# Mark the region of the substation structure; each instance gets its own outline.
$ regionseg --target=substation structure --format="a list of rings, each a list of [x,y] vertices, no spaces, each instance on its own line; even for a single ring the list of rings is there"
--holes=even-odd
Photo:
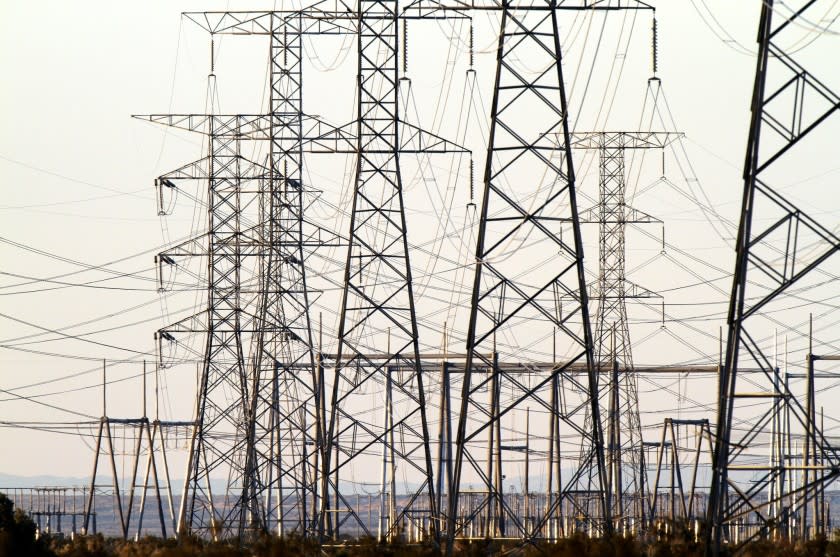
[[[774,27],[772,1],[763,1],[745,193],[724,362],[714,368],[662,368],[663,373],[707,373],[721,376],[718,421],[665,419],[659,441],[642,441],[635,383],[638,374],[657,371],[633,364],[625,306],[628,297],[654,295],[624,280],[624,225],[657,220],[625,205],[623,155],[626,148],[663,148],[676,133],[570,131],[557,16],[565,10],[653,10],[643,2],[550,1],[546,2],[413,2],[360,0],[354,10],[313,8],[265,12],[208,12],[184,14],[211,35],[266,36],[269,61],[268,114],[152,114],[140,119],[204,135],[205,156],[156,179],[161,200],[183,180],[206,185],[206,232],[158,255],[162,278],[184,259],[199,258],[206,271],[207,307],[157,333],[163,369],[171,345],[189,334],[204,338],[194,425],[175,528],[214,538],[246,538],[262,531],[298,534],[325,542],[358,535],[432,542],[451,550],[456,538],[551,540],[579,531],[592,535],[652,531],[671,521],[706,522],[710,552],[759,537],[807,537],[825,530],[824,489],[840,470],[840,456],[818,428],[814,404],[798,402],[774,361],[765,357],[744,328],[748,318],[839,249],[839,238],[793,205],[759,176],[780,157],[794,155],[796,143],[840,107],[840,99],[774,42],[819,2],[811,1]],[[469,313],[464,354],[421,354],[400,165],[402,155],[466,153],[465,147],[406,122],[400,113],[399,82],[405,63],[405,32],[412,20],[450,18],[469,20],[475,11],[498,11],[500,27]],[[335,126],[304,111],[303,39],[335,34],[355,36],[358,65],[355,119]],[[308,217],[305,155],[351,153],[356,159],[349,230],[330,230]],[[307,261],[325,246],[345,249],[346,255],[335,353],[323,353],[323,333],[314,331]],[[773,240],[778,227],[806,229],[824,242],[822,257],[780,271],[757,255],[756,244]],[[526,325],[551,338],[565,356],[550,362],[525,362],[498,350],[496,340]],[[578,211],[573,152],[580,148],[599,149],[601,184],[598,207]],[[584,275],[581,224],[599,223],[599,282],[590,288]],[[767,401],[768,411],[743,438],[733,439],[732,424],[742,399]],[[738,463],[760,431],[769,428],[775,443],[770,464]],[[786,216],[763,232],[751,224],[759,195],[784,210]],[[349,490],[352,469],[377,470],[378,488],[365,499]],[[791,86],[810,93],[792,96],[793,119],[774,115],[767,102]],[[755,268],[775,282],[759,302],[745,293],[754,286],[745,276]],[[736,376],[749,373],[767,383],[759,394],[736,390]],[[556,252],[556,263],[529,272],[537,249]],[[769,154],[757,147],[761,133],[780,135],[783,145]],[[382,400],[381,415],[371,419],[359,415],[374,392]],[[776,91],[766,85],[771,65],[790,75]],[[268,144],[266,160],[247,160],[249,142]],[[791,455],[790,437],[804,431],[805,447],[799,460]],[[505,484],[506,473],[515,467],[525,486],[520,494]],[[544,463],[545,479],[532,488],[530,470],[537,458]],[[802,103],[816,96],[824,101],[824,113],[803,112]],[[712,462],[711,486],[699,485],[698,467]],[[512,236],[528,237],[531,248],[506,251]],[[545,71],[524,75],[515,65],[522,58]],[[779,247],[794,262],[799,254],[795,242]],[[590,298],[598,307],[595,326],[590,321]],[[210,97],[216,80],[211,46]],[[678,438],[697,440],[688,448]],[[787,481],[801,472],[801,483]]]
[[[54,536],[66,536],[71,537],[83,532],[82,525],[85,516],[84,505],[87,498],[87,488],[82,488],[59,486],[39,486],[22,488],[12,487],[0,489],[12,502],[15,508],[23,510],[34,521],[36,528],[36,537],[46,534]],[[96,517],[92,515],[93,532],[96,531]]]

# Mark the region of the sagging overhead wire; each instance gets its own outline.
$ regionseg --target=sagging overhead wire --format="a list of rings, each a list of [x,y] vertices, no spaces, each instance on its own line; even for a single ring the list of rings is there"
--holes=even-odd
[[[142,255],[157,253],[157,249],[150,249],[102,264],[90,264],[65,257],[0,236],[0,242],[53,260],[73,265],[82,269],[75,271],[39,278],[13,284],[0,286],[0,290],[39,283],[48,280],[55,280],[89,271],[99,271],[113,275],[118,278],[130,277],[145,281],[156,282],[156,278],[142,275],[140,271],[128,273],[114,270],[109,267]]]
[[[713,11],[708,6],[705,0],[700,0],[707,14],[706,16],[698,7],[695,0],[690,0],[691,4],[704,24],[713,34],[723,44],[734,51],[747,56],[754,57],[756,53],[753,49],[748,48],[735,39],[719,21],[715,16]],[[714,25],[710,23],[707,17],[713,21]]]
[[[4,313],[0,313],[0,317],[34,328],[58,335],[64,339],[75,340],[103,347],[141,355],[145,355],[153,357],[154,353],[139,351],[133,349],[83,338],[79,336],[63,333],[57,330],[35,324],[26,320],[20,319]],[[6,348],[6,345],[0,345],[0,347]]]
[[[50,170],[44,169],[26,162],[2,155],[0,155],[0,159],[35,171],[75,183],[88,186],[112,193],[114,197],[125,196],[129,196],[145,200],[151,200],[148,196],[138,195],[138,192],[143,190],[132,191],[128,192],[107,186],[68,176]],[[12,209],[17,207],[8,207]]]
[[[17,394],[0,388],[0,393],[9,395],[15,399],[28,402],[62,412],[91,419],[95,419],[95,417],[91,415],[41,401],[35,399],[29,396]]]
[[[156,292],[160,289],[151,287],[139,288],[101,285],[102,281],[103,282],[124,278],[132,277],[145,271],[155,271],[154,267],[146,269],[85,282],[70,282],[55,280],[44,277],[37,277],[4,271],[0,271],[0,275],[8,276],[29,281],[28,284],[37,283],[43,283],[57,285],[54,287],[47,287],[38,289],[22,290],[11,292],[0,292],[0,296],[6,296],[37,293],[52,291],[67,288],[84,288],[100,290],[109,290],[127,292]],[[193,289],[198,287],[193,285],[181,284],[184,288]]]

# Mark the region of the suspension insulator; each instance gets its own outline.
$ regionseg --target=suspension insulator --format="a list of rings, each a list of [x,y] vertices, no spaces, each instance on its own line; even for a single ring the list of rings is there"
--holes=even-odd
[[[471,19],[470,21],[469,34],[469,65],[471,69],[474,65],[474,29],[473,24]]]
[[[652,59],[653,73],[655,77],[658,70],[658,40],[657,21],[654,17],[652,27]]]
[[[470,157],[469,175],[470,195],[470,204],[474,204],[474,160]]]
[[[403,21],[403,37],[402,48],[403,68],[403,72],[407,74],[408,66],[408,28],[407,21],[405,18]]]

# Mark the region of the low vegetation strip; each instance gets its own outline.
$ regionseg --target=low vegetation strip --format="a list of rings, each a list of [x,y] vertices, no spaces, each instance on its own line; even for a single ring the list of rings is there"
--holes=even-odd
[[[298,557],[439,557],[442,551],[430,545],[394,543],[378,543],[372,538],[345,540],[341,544],[322,545],[293,536],[281,538],[266,536],[248,544],[234,545],[228,542],[210,542],[192,537],[165,539],[149,537],[131,541],[99,535],[67,537],[37,536],[36,524],[20,509],[15,510],[11,500],[0,492],[0,557]],[[663,534],[648,540],[624,538],[588,538],[580,534],[549,544],[519,545],[491,540],[456,543],[455,557],[486,557],[500,555],[519,555],[526,557],[702,557],[704,553],[702,545],[694,541],[692,533],[677,531],[668,537]],[[820,539],[801,544],[761,541],[742,548],[738,555],[749,557],[840,557],[840,539],[828,540]]]

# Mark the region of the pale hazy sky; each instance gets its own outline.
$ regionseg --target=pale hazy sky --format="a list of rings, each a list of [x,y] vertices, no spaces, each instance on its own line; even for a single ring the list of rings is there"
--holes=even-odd
[[[204,112],[210,39],[192,23],[181,19],[180,11],[226,9],[234,3],[198,1],[10,1],[0,3],[0,188],[0,390],[0,422],[79,421],[102,415],[97,388],[102,358],[109,360],[109,379],[125,379],[109,387],[109,414],[139,416],[142,359],[154,360],[153,332],[195,305],[195,291],[160,298],[152,260],[163,244],[186,235],[197,217],[188,198],[177,199],[175,214],[163,220],[156,215],[153,178],[202,155],[200,139],[130,119],[131,113]],[[659,31],[659,78],[678,129],[687,139],[664,159],[668,183],[650,187],[662,173],[658,155],[650,154],[630,189],[639,193],[633,205],[665,221],[668,252],[661,255],[659,226],[628,234],[630,279],[653,291],[665,291],[667,329],[660,329],[660,302],[631,309],[632,336],[640,340],[636,363],[716,362],[718,331],[726,311],[733,230],[722,220],[736,221],[753,75],[758,0],[670,0],[656,2]],[[650,15],[613,16],[608,26],[562,14],[561,26],[575,33],[564,64],[575,128],[629,129],[640,125],[650,73]],[[411,26],[409,71],[414,99],[409,118],[442,132],[455,129],[466,77],[465,29],[425,23]],[[0,473],[85,476],[91,460],[87,428],[56,433],[0,426]],[[305,110],[340,124],[353,118],[354,45],[345,40],[307,41]],[[264,101],[265,38],[224,37],[216,42],[220,105],[223,112],[259,112]],[[445,193],[426,202],[421,188],[412,188],[410,217],[418,230],[446,204],[463,227],[468,196],[462,160],[459,180],[435,185]],[[476,17],[477,82],[485,109],[491,98],[495,39],[492,15]],[[193,372],[182,370],[162,379],[162,418],[191,419]],[[337,205],[350,184],[342,178],[348,160],[345,156],[307,160],[311,180]],[[452,260],[469,262],[471,249],[466,238],[436,242],[433,228],[409,239],[447,252]],[[581,158],[577,163],[583,208],[590,206],[597,187],[597,163]],[[434,293],[441,267],[426,254],[414,259],[419,290]],[[837,179],[836,149],[796,176]],[[823,59],[837,53],[837,37],[811,47],[809,29],[802,29],[803,55]],[[444,318],[420,301],[417,312],[428,319],[423,348],[437,346],[440,333],[431,333]],[[671,381],[664,386],[709,401],[714,385],[710,378],[702,385]],[[476,153],[476,169],[482,168],[481,135],[484,113],[464,140]],[[327,205],[312,208],[324,226],[346,226],[346,219]],[[319,303],[328,337],[335,325],[335,311],[328,291]],[[450,346],[462,346],[466,312],[447,313],[457,333]],[[587,228],[587,269],[594,273],[597,257],[594,227]],[[840,335],[829,319],[820,331],[833,349]],[[691,404],[668,395],[655,401],[667,410]],[[818,200],[803,198],[803,207],[819,212],[829,211]],[[235,3],[238,9],[268,9],[270,2]],[[449,71],[443,66],[450,43],[456,55]],[[592,82],[584,95],[590,63],[598,53]],[[662,385],[642,384],[643,394],[661,392]],[[333,274],[337,268],[324,261],[316,272]],[[787,323],[801,333],[801,313]],[[464,282],[464,274],[454,270],[448,280]],[[450,163],[447,159],[435,171],[445,175]]]

